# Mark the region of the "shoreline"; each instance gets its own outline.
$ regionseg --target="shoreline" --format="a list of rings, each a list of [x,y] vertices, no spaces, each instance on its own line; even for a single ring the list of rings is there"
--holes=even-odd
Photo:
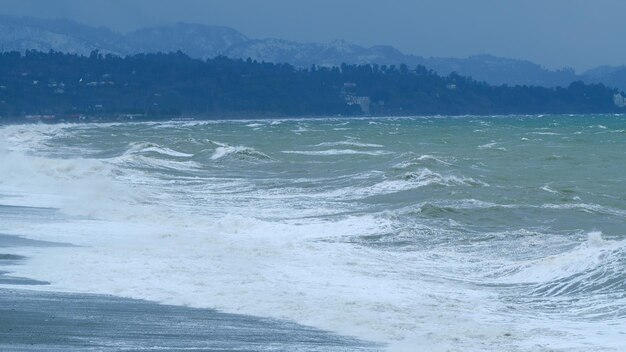
[[[87,350],[108,351],[150,351],[154,350],[181,351],[379,351],[380,346],[289,322],[251,316],[223,313],[212,310],[163,305],[146,301],[118,298],[113,296],[34,291],[0,288],[0,350],[21,351],[83,351]]]
[[[149,351],[157,350],[176,351],[320,351],[373,351],[382,349],[380,345],[340,335],[287,321],[244,315],[224,313],[215,310],[166,305],[143,300],[129,299],[106,295],[56,292],[27,289],[33,285],[45,285],[49,283],[12,276],[10,270],[3,270],[5,266],[18,265],[29,258],[14,254],[11,248],[62,246],[66,244],[37,241],[17,236],[0,234],[0,350],[23,351]]]

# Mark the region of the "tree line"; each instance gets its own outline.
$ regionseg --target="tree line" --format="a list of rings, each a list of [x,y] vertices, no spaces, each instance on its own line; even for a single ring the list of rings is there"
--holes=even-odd
[[[49,52],[28,51],[24,53],[8,52],[0,54],[0,117],[22,119],[29,116],[49,116],[58,117],[77,116],[98,117],[129,115],[154,119],[181,116],[213,117],[230,115],[252,117],[256,115],[295,116],[314,115],[422,115],[578,113],[608,113],[625,111],[614,104],[615,89],[598,84],[571,83],[568,87],[550,88],[523,86],[492,86],[454,73],[444,78],[422,66],[411,68],[405,65],[342,65],[338,67],[312,67],[308,69],[299,69],[287,64],[277,64],[221,57],[205,60],[192,59],[180,52],[175,53],[143,54],[121,57],[94,52],[89,56]]]

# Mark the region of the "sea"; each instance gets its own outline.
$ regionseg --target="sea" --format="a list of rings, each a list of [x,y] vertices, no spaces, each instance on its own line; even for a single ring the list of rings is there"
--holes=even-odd
[[[29,258],[21,264],[2,268],[13,275],[49,283],[31,289],[48,291],[100,294],[284,320],[379,344],[389,351],[626,351],[626,115],[464,116],[280,119],[81,124],[35,124],[0,126],[0,233],[68,245],[16,249],[16,254]]]

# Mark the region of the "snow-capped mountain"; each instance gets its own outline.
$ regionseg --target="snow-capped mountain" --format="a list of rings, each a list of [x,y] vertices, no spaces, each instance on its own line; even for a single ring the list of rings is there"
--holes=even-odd
[[[214,57],[218,55],[224,55],[232,47],[243,43],[250,42],[248,38],[239,32],[231,28],[225,27],[180,23],[168,26],[153,27],[141,29],[126,35],[126,39],[132,46],[132,51],[137,52],[174,52],[180,50],[192,57],[205,59]]]
[[[325,66],[338,66],[343,63],[360,64],[376,63],[381,64],[399,64],[408,57],[392,47],[384,46],[377,46],[370,48],[366,48],[340,40],[324,44],[316,43],[301,43],[277,39],[257,39],[241,43],[232,47],[226,52],[227,56],[239,58],[251,58],[258,61],[277,62],[287,62],[296,66],[307,67],[312,65]]]
[[[412,55],[407,55],[390,46],[377,46],[366,48],[340,40],[325,44],[313,43],[300,43],[276,39],[258,39],[244,42],[234,46],[225,52],[226,56],[238,58],[251,58],[259,61],[278,62],[286,62],[301,67],[309,67],[314,64],[320,66],[338,66],[343,63],[362,64],[398,65],[403,63],[411,67],[421,65],[433,70],[442,75],[447,75],[453,72],[492,84],[559,86],[566,85],[577,79],[575,72],[570,69],[551,71],[529,61],[503,58],[487,55],[478,55],[465,58],[430,58]]]
[[[51,51],[49,50],[87,55],[94,50],[99,50],[100,52],[121,55],[127,54],[131,49],[122,35],[105,28],[97,28],[66,20],[53,20],[30,18],[18,18],[0,15],[0,50],[5,51],[24,51],[28,50]]]

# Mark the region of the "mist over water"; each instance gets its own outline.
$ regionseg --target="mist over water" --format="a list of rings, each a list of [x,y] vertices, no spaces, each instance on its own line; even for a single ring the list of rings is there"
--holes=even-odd
[[[222,121],[164,123],[8,126],[0,128],[0,207],[51,208],[48,216],[28,217],[17,212],[0,212],[0,233],[77,245],[57,248],[20,248],[16,254],[30,257],[23,265],[9,267],[12,274],[52,283],[35,289],[99,293],[283,319],[386,344],[390,350],[467,351],[620,351],[626,349],[626,192],[626,116],[521,116],[517,117],[463,117]]]

